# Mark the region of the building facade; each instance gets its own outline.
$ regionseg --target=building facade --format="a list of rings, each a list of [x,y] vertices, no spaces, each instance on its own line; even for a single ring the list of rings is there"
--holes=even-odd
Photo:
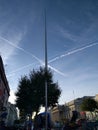
[[[94,100],[98,102],[98,94],[96,94],[94,99],[96,99]]]
[[[0,58],[0,121],[2,117],[3,119],[4,111],[6,111],[6,110],[8,103],[8,99],[10,95],[10,90],[7,79],[5,73],[4,67],[1,55]],[[2,116],[2,114],[3,114],[3,115]]]
[[[81,111],[82,113],[81,107],[80,107],[84,99],[89,98],[94,98],[94,96],[85,96],[81,98],[78,98],[69,102],[65,104],[69,109],[68,113],[69,111],[69,118],[73,117],[72,116],[72,112],[74,111],[77,111],[79,114],[80,116]]]
[[[55,107],[51,110],[51,117],[53,122],[57,122],[56,121],[60,122],[64,121],[64,119],[69,117],[68,112],[68,107],[66,105],[66,107],[63,105],[59,105]]]
[[[59,105],[55,107],[51,110],[51,114],[52,120],[53,122],[57,121],[62,122],[64,120],[69,119],[69,121],[72,117],[73,113],[73,111],[77,111],[78,113],[78,117],[82,117],[80,118],[84,117],[82,118],[86,117],[90,119],[91,119],[91,113],[89,112],[84,112],[80,109],[82,108],[80,107],[84,99],[89,98],[96,99],[94,100],[98,101],[98,94],[94,95],[96,96],[85,96],[81,98],[78,98],[69,102],[64,104],[65,105]]]
[[[9,126],[13,126],[16,119],[17,121],[18,118],[18,110],[17,110],[15,105],[10,103],[9,101],[8,103],[7,112],[6,125]]]

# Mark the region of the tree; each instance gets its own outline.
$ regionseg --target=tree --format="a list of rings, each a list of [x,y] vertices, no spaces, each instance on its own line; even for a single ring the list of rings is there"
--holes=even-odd
[[[35,70],[31,71],[28,77],[26,76],[24,76],[20,79],[17,92],[16,93],[16,106],[22,111],[27,114],[27,113],[31,113],[30,114],[35,111],[38,112],[40,107],[43,106],[45,106],[45,77],[46,79],[45,69],[40,67],[40,69],[36,71]],[[53,81],[53,75],[51,70],[49,69],[48,68],[47,75],[47,82],[48,94],[47,98],[48,96],[48,107],[52,107],[58,103],[58,100],[60,96],[61,92],[60,88],[59,87],[57,81],[55,84]]]
[[[93,112],[97,107],[97,103],[94,99],[90,98],[85,98],[87,99],[84,99],[81,105],[81,109],[84,111],[88,111]]]
[[[23,113],[21,114],[25,116],[27,112],[28,114],[29,112],[29,106],[31,107],[32,106],[33,108],[33,105],[29,105],[29,104],[31,101],[31,97],[30,99],[31,95],[30,94],[32,93],[29,93],[30,89],[30,82],[27,76],[24,76],[23,78],[22,76],[19,82],[18,89],[15,95],[16,95],[17,99],[16,100],[16,106],[20,109],[20,113]]]

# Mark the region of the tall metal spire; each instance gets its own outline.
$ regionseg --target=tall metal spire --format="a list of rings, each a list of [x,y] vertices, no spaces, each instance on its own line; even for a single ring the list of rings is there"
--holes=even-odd
[[[47,32],[46,19],[46,8],[45,10],[45,15],[44,13],[45,17],[45,112],[46,116],[45,125],[45,130],[47,130],[47,124],[48,126],[47,119],[47,67],[48,69],[47,60]]]

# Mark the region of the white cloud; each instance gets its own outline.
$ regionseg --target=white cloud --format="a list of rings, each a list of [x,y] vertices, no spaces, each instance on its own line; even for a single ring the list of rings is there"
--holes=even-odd
[[[15,104],[15,103],[16,98],[14,90],[10,90],[10,94],[9,101],[10,102],[13,104]]]
[[[62,27],[61,26],[57,26],[58,33],[59,31],[61,35],[65,38],[67,38],[75,42],[77,41],[78,38],[79,37],[72,34],[67,30],[66,30]]]
[[[97,40],[98,38],[97,39],[98,27],[98,17],[95,17],[95,15],[91,13],[89,9],[87,12],[87,10],[83,13],[85,14],[87,19],[89,20],[87,22],[86,19],[83,19],[83,21],[80,21],[80,24],[76,24],[77,22],[77,21],[66,18],[65,19],[65,15],[64,18],[63,18],[65,22],[65,26],[58,25],[54,26],[56,27],[56,31],[60,33],[58,34],[66,39],[68,39],[79,44],[80,43],[89,42],[95,40]],[[73,29],[72,31],[72,29],[73,27],[77,28],[78,26],[78,30]],[[70,28],[71,26],[72,28]],[[82,24],[83,23],[85,24]]]
[[[1,21],[0,26],[0,53],[2,56],[4,63],[5,65],[7,61],[10,57],[11,59],[11,56],[16,54],[16,50],[15,52],[16,48],[13,46],[17,46],[19,45],[21,40],[25,34],[27,29],[24,24],[22,24],[22,28],[21,30],[19,26],[16,27],[16,23],[17,17],[14,15],[12,15],[13,14],[11,10],[13,9],[9,8],[6,12],[6,10],[4,10],[5,6],[4,4],[4,8],[1,8],[0,17]],[[12,18],[11,15],[14,16]]]
[[[19,45],[21,40],[23,36],[21,33],[20,34],[14,35],[9,38],[9,40],[8,40],[5,38],[1,36],[0,37],[0,53],[3,59],[4,63],[5,65],[7,61],[13,54],[14,56],[16,52],[14,51],[16,50],[15,46]]]

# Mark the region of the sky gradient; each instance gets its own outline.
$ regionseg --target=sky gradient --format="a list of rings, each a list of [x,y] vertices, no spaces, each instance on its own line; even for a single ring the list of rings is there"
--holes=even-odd
[[[20,0],[0,0],[0,53],[3,59],[6,73],[9,84],[11,90],[11,94],[10,101],[14,102],[15,97],[13,94],[17,89],[18,83],[20,78],[24,75],[28,75],[31,70],[37,69],[44,64],[44,44],[45,38],[44,29],[44,11],[46,7],[47,31],[47,36],[48,58],[48,66],[52,69],[54,81],[57,81],[62,91],[61,96],[58,103],[62,104],[76,98],[84,96],[89,96],[94,95],[98,93],[98,59],[97,61],[98,55],[98,0]]]

